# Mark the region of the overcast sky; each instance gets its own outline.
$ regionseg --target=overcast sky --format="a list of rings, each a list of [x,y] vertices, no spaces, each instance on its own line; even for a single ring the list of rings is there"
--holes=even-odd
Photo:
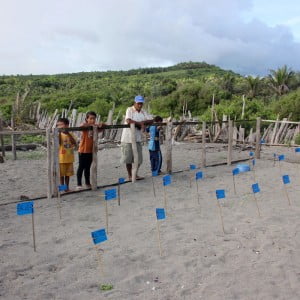
[[[300,0],[294,0],[163,0],[78,0],[0,0],[0,74],[43,74],[64,73],[85,71],[130,69],[139,67],[166,66],[186,61],[203,61],[244,74],[261,75],[267,74],[269,70],[286,64],[294,70],[300,71]]]

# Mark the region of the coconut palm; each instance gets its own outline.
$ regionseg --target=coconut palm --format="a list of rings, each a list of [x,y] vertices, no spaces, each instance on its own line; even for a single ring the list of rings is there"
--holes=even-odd
[[[247,76],[246,79],[248,86],[249,89],[248,94],[249,98],[254,98],[257,94],[259,87],[260,82],[260,78],[259,76],[255,77],[251,76]]]
[[[292,70],[285,65],[281,68],[276,69],[278,70],[270,70],[270,74],[268,76],[272,89],[280,96],[281,95],[289,92],[289,85],[295,74]]]

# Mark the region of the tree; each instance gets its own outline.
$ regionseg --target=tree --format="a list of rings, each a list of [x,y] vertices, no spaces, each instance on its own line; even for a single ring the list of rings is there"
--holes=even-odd
[[[292,70],[285,65],[281,68],[276,69],[278,70],[270,70],[270,74],[268,76],[270,84],[272,88],[276,93],[276,94],[280,96],[284,94],[289,92],[289,85],[295,74]]]
[[[248,97],[251,99],[253,99],[257,94],[259,88],[260,80],[259,76],[255,77],[251,76],[247,76],[246,79],[248,87]]]

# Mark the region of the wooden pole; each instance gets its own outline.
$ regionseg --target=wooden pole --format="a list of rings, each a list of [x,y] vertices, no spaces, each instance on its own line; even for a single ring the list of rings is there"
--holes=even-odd
[[[12,133],[11,138],[12,148],[13,160],[16,160],[17,159],[16,148],[16,144],[15,135],[13,134]],[[14,131],[15,127],[15,124],[14,120],[15,114],[15,108],[13,104],[12,108],[11,117],[11,127]]]
[[[260,209],[259,208],[257,199],[254,192],[253,194],[256,205],[259,218],[260,217],[261,217]]]
[[[106,229],[108,235],[108,207],[107,200],[105,200],[105,209],[106,223]]]
[[[95,250],[97,254],[98,258],[98,260],[100,271],[102,276],[104,276],[104,266],[101,254],[100,252],[103,250],[99,248],[101,247],[97,247],[95,244]]]
[[[57,201],[57,207],[59,215],[59,216],[60,221],[62,217],[61,214],[61,194],[58,188]]]
[[[120,187],[120,183],[118,183],[118,206],[120,206],[121,194],[120,196],[121,191]]]
[[[165,154],[166,160],[166,172],[169,174],[173,173],[172,172],[172,129],[173,125],[172,121],[168,121],[167,123],[166,130],[166,156]]]
[[[196,180],[196,185],[197,193],[197,197],[198,205],[200,205],[200,201],[199,192],[198,180]]]
[[[156,198],[156,194],[155,189],[154,179],[153,176],[151,177],[152,181],[153,192],[154,198]]]
[[[135,124],[133,123],[130,124],[131,134],[131,139],[133,154],[134,160],[132,170],[132,182],[133,184],[136,180],[137,173],[139,164],[139,157],[137,147],[135,130]]]
[[[52,189],[53,191],[52,182],[52,160],[51,141],[51,129],[48,127],[46,131],[46,135],[47,151],[47,190],[47,196],[48,200],[50,200],[52,196]]]
[[[1,149],[2,157],[5,157],[5,150],[4,141],[4,137],[2,134],[0,137]],[[0,117],[0,133],[3,129],[2,120]]]
[[[33,242],[34,252],[36,252],[36,248],[35,233],[34,218],[34,213],[30,214],[32,215],[32,226],[33,238]]]
[[[165,212],[167,215],[167,199],[166,192],[166,188],[167,187],[163,186],[164,194],[164,206]]]
[[[206,122],[202,122],[202,153],[201,164],[202,168],[205,168],[206,166]]]
[[[93,191],[96,191],[97,189],[97,170],[98,160],[97,156],[98,150],[98,128],[99,127],[95,126],[93,128],[93,151],[91,169],[91,187]]]
[[[58,197],[58,189],[60,181],[60,177],[59,160],[59,133],[58,128],[55,128],[53,134],[53,172],[54,180],[53,193],[55,197]]]
[[[261,134],[261,130],[260,132],[261,124],[261,118],[259,117],[257,118],[256,127],[256,140],[255,155],[256,159],[260,159],[260,152],[261,144],[260,146]]]
[[[157,221],[157,235],[159,247],[160,255],[161,258],[162,256],[162,250],[161,243],[160,232],[160,228],[159,221]]]
[[[235,179],[235,175],[233,175],[233,180],[234,192],[236,196],[236,188]]]
[[[230,120],[228,122],[228,147],[227,164],[228,166],[231,165],[232,161],[232,157],[233,141],[233,122],[234,121]]]
[[[217,201],[217,202],[219,210],[219,214],[221,222],[221,223],[223,234],[225,234],[224,224],[223,219],[222,209],[220,204],[218,200]]]
[[[288,202],[289,206],[291,206],[291,204],[287,189],[284,183],[284,189]]]

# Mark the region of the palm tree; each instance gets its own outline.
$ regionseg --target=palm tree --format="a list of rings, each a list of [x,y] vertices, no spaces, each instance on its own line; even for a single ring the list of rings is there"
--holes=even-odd
[[[251,76],[247,76],[246,79],[248,85],[249,91],[249,98],[254,98],[257,94],[260,82],[260,80],[259,76],[255,77]]]
[[[270,70],[270,74],[268,76],[271,86],[274,90],[279,96],[281,95],[289,92],[289,85],[295,74],[292,70],[285,65],[281,68],[276,69],[278,70]]]

